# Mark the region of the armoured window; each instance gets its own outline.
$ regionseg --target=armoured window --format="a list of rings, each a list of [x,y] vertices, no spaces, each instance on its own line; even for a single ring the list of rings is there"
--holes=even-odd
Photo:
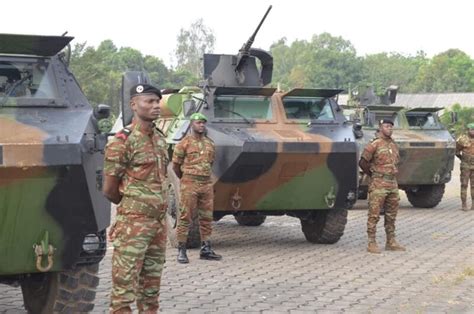
[[[394,123],[394,128],[399,128],[400,126],[398,115],[396,112],[388,112],[383,111],[379,112],[371,112],[369,113],[371,117],[370,120],[370,126],[375,127],[377,128],[379,125],[379,121],[385,119],[389,119],[393,121]]]
[[[54,99],[58,98],[52,68],[47,60],[41,59],[16,59],[11,61],[0,61],[0,105],[15,106],[24,103],[30,105],[34,104],[34,99]]]
[[[437,116],[432,113],[420,112],[407,112],[406,115],[407,120],[410,128],[435,129],[441,129],[442,127],[438,120]]]
[[[270,120],[272,116],[270,97],[262,96],[252,96],[218,95],[214,101],[214,117],[218,119],[225,119],[240,120],[251,119]]]
[[[283,103],[287,119],[293,119],[306,121],[311,120],[318,120],[322,121],[327,120],[334,120],[334,114],[332,110],[331,104],[329,99],[325,98],[315,97],[290,97],[292,96],[283,98]]]

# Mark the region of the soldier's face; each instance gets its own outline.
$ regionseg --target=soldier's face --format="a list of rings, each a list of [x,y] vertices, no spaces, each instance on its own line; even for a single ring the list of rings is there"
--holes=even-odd
[[[202,120],[193,120],[192,124],[192,128],[195,133],[201,134],[205,132],[206,126],[206,121]]]
[[[134,96],[131,100],[131,107],[134,112],[141,120],[148,121],[153,121],[159,117],[160,111],[160,99],[157,95],[153,94],[149,94],[145,95]]]
[[[382,134],[386,137],[391,137],[393,132],[393,126],[389,123],[384,123],[380,125],[379,129]]]

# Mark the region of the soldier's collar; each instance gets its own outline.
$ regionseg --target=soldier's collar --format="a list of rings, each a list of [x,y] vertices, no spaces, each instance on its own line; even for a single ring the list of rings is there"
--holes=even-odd
[[[155,127],[153,121],[152,124],[149,129],[140,121],[138,120],[134,120],[134,123],[131,124],[134,125],[134,129],[138,130],[141,133],[147,135],[152,135]]]

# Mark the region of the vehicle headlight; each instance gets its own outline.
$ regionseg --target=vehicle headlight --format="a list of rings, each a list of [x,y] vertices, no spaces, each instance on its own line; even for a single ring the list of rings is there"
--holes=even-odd
[[[100,241],[99,237],[95,234],[89,234],[85,236],[83,244],[83,250],[88,253],[91,253],[98,250],[100,247]]]

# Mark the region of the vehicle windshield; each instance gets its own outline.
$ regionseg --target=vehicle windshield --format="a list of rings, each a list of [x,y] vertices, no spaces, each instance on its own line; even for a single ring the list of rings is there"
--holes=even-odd
[[[441,129],[442,127],[436,115],[430,112],[407,112],[406,115],[407,120],[410,128],[436,129]]]
[[[399,118],[397,112],[385,111],[370,111],[370,121],[369,126],[376,128],[380,127],[379,126],[379,122],[384,119],[388,119],[393,121],[394,123],[394,128],[399,128],[400,126]]]
[[[214,116],[216,119],[243,120],[250,122],[250,120],[259,119],[270,120],[272,116],[270,97],[264,96],[258,96],[238,95],[240,96],[232,95],[218,95],[214,101]]]
[[[320,121],[329,120],[334,120],[334,113],[333,113],[330,101],[328,98],[316,97],[288,97],[283,97],[283,104],[285,111],[287,119],[307,121],[312,121],[316,120]]]
[[[10,106],[19,105],[23,102],[31,103],[30,99],[53,99],[58,98],[57,92],[54,83],[54,77],[49,62],[43,59],[32,59],[20,60],[16,59],[11,61],[0,61],[0,105],[6,105]]]

